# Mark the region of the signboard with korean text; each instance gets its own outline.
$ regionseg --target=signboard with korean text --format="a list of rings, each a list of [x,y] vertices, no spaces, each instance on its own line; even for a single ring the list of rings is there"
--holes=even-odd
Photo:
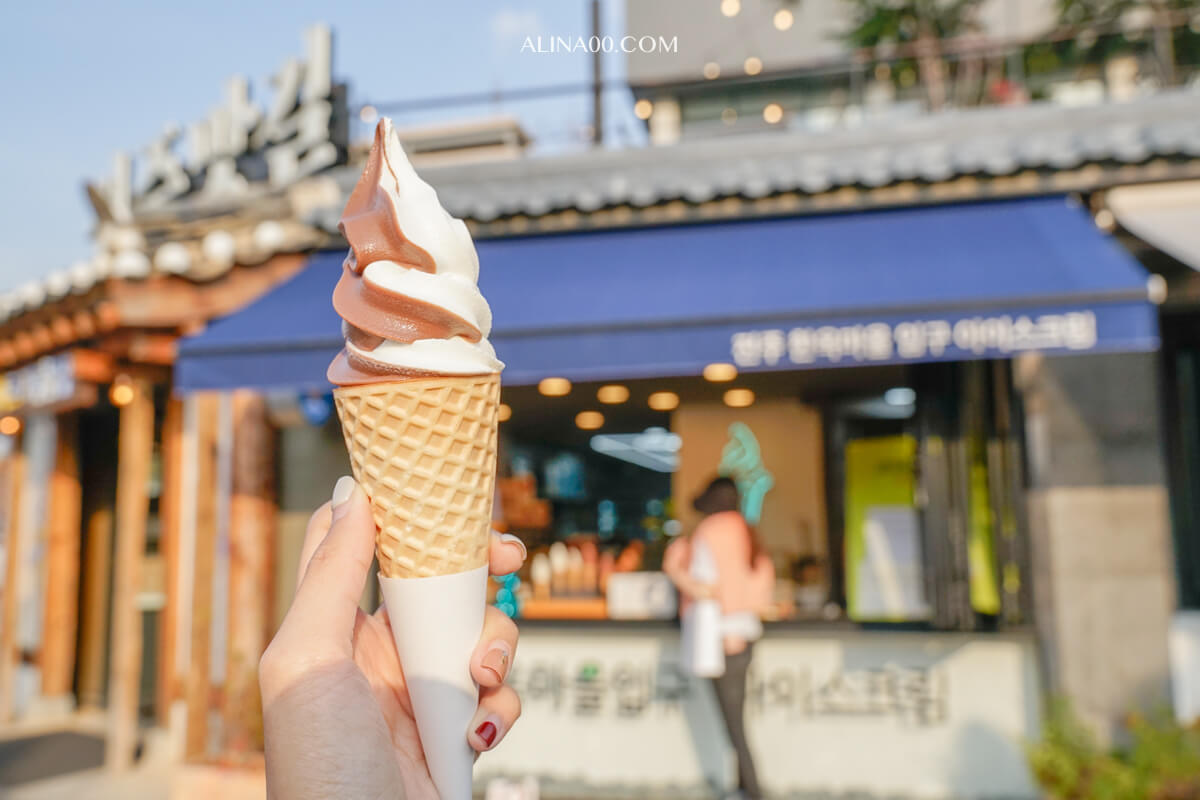
[[[69,401],[76,395],[77,387],[72,356],[68,353],[44,357],[25,367],[5,373],[0,373],[0,413],[47,408]]]
[[[731,334],[729,356],[740,368],[829,366],[1009,357],[1024,352],[1066,353],[1114,349],[1112,345],[1125,342],[1133,335],[1153,339],[1153,327],[1143,334],[1135,334],[1136,314],[1131,315],[1128,306],[1103,306],[1096,308],[1054,309],[963,314],[935,314],[761,328],[751,327]],[[1153,311],[1147,304],[1141,309]]]
[[[122,153],[115,158],[112,175],[100,185],[89,187],[101,218],[123,223],[143,213],[154,213],[185,197],[220,206],[232,200],[245,199],[251,186],[277,189],[345,162],[348,145],[346,87],[333,79],[333,38],[329,27],[315,24],[304,32],[304,58],[289,58],[270,80],[271,92],[264,103],[254,97],[250,82],[239,74],[228,79],[224,101],[204,119],[185,125],[170,124],[134,158]]]
[[[771,792],[867,793],[872,796],[969,797],[986,796],[1025,798],[1037,796],[1025,766],[1022,741],[1036,734],[1040,711],[1035,646],[1031,638],[995,635],[790,631],[771,628],[756,646],[748,682],[746,724],[762,782]],[[733,772],[726,737],[709,683],[691,677],[680,667],[678,634],[669,628],[613,627],[580,632],[561,627],[526,627],[510,680],[522,696],[523,716],[498,750],[480,759],[478,777],[537,775],[550,782],[619,786],[639,796],[652,796],[655,787],[731,786]]]
[[[699,374],[707,363],[731,361],[742,371],[796,369],[1005,358],[1028,352],[1059,354],[1153,351],[1159,347],[1157,309],[1147,301],[969,311],[754,320],[558,331],[550,335],[499,333],[493,338],[498,355],[507,365],[505,379],[511,385],[534,383],[547,375],[561,375],[575,381]]]

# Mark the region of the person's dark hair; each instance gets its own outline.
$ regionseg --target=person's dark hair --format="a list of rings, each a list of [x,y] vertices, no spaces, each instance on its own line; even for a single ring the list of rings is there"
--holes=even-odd
[[[723,512],[740,510],[740,496],[735,482],[727,477],[717,477],[711,481],[703,492],[694,498],[693,507],[698,511],[706,515]]]

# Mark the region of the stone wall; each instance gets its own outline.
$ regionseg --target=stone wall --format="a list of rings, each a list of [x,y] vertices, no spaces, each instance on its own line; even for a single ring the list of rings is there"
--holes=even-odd
[[[1175,601],[1168,499],[1163,455],[1157,353],[1054,357],[1029,356],[1018,360],[1015,373],[1024,396],[1030,477],[1029,519],[1034,568],[1036,619],[1051,690],[1070,698],[1077,710],[1108,740],[1119,733],[1120,718],[1131,709],[1165,707],[1169,701],[1168,628]]]

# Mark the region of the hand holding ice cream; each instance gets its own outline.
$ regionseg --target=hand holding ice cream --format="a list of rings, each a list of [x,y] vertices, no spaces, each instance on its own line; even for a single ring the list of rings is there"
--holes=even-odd
[[[376,531],[365,496],[349,478],[343,478],[334,494],[333,508],[324,505],[310,520],[301,553],[297,590],[289,613],[261,661],[260,675],[263,703],[268,797],[300,800],[335,797],[400,797],[410,799],[438,797],[414,722],[409,686],[400,665],[385,610],[367,615],[357,605],[368,574]],[[490,608],[470,659],[470,674],[483,689],[463,740],[475,753],[493,748],[507,734],[521,710],[516,693],[504,683],[518,642],[515,624],[495,608]],[[519,568],[526,554],[520,543],[492,536],[488,562],[493,573],[506,574]]]

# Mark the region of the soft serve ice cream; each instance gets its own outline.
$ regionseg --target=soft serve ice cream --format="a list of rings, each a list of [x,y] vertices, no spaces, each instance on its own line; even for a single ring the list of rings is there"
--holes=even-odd
[[[345,346],[327,369],[354,476],[370,501],[375,524],[379,581],[430,775],[442,800],[471,800],[474,756],[466,736],[479,702],[479,688],[471,677],[470,662],[482,630],[486,600],[498,434],[501,365],[488,341],[492,313],[477,287],[478,259],[465,223],[450,216],[408,162],[389,120],[378,125],[370,156],[342,214],[341,228],[350,246],[332,301],[343,321]]]
[[[471,237],[463,221],[452,217],[441,205],[433,188],[420,179],[407,159],[390,120],[384,117],[378,124],[367,164],[343,211],[340,227],[350,246],[332,301],[342,320],[346,344],[326,373],[332,383],[343,386],[444,375],[479,375],[499,372],[503,367],[488,340],[492,313],[477,286],[479,263]]]

